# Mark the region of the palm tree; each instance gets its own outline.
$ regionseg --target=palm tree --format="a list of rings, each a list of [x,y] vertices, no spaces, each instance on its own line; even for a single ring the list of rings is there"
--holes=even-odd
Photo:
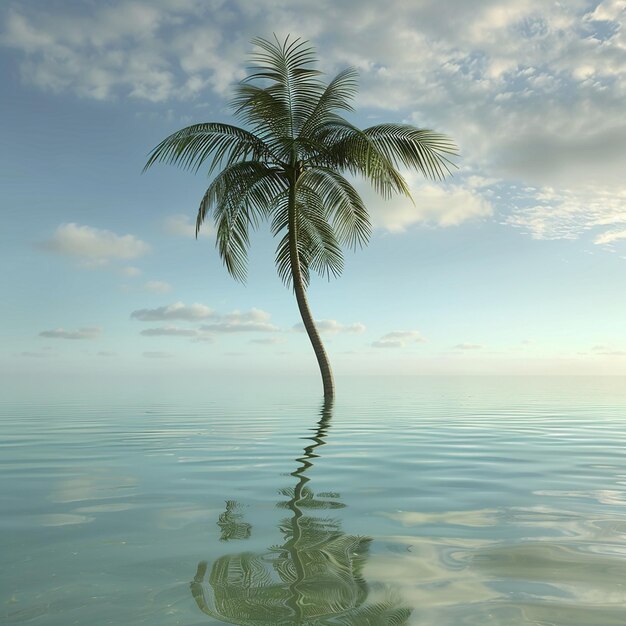
[[[281,237],[276,251],[276,268],[285,285],[293,287],[302,320],[320,366],[325,398],[334,398],[334,384],[330,364],[305,296],[312,270],[324,276],[338,276],[343,268],[342,244],[354,248],[363,246],[369,239],[371,228],[367,208],[346,175],[365,177],[384,198],[398,192],[410,197],[409,189],[398,168],[416,169],[428,178],[441,179],[450,170],[447,155],[456,154],[455,144],[442,134],[404,124],[387,123],[360,130],[339,114],[352,109],[351,102],[356,93],[356,70],[347,68],[326,84],[319,78],[314,51],[305,40],[287,38],[282,42],[258,38],[251,41],[257,48],[249,75],[237,85],[231,107],[245,128],[219,122],[198,123],[170,135],[152,150],[144,170],[161,161],[196,171],[209,159],[208,175],[215,175],[200,203],[196,223],[196,235],[209,214],[215,219],[218,251],[229,273],[237,280],[245,281],[249,230],[263,220],[270,219],[273,235]]]

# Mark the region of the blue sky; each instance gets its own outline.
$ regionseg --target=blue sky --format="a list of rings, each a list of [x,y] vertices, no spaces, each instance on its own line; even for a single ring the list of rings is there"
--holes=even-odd
[[[344,275],[336,281],[315,278],[308,294],[337,374],[626,374],[626,36],[624,0],[549,2],[485,0],[354,2],[160,0],[91,2],[4,2],[0,12],[0,65],[3,77],[1,192],[2,230],[1,371],[31,376],[149,372],[315,373],[317,367],[291,295],[274,270],[274,245],[267,226],[254,233],[247,285],[233,282],[219,260],[210,229],[194,241],[191,227],[208,178],[160,165],[141,175],[148,151],[172,131],[198,121],[232,121],[227,104],[232,85],[244,76],[252,36],[301,36],[316,46],[321,68],[330,76],[351,64],[359,70],[360,90],[352,120],[363,127],[383,121],[402,121],[448,133],[460,146],[459,170],[442,185],[407,174],[416,205],[400,198],[385,203],[361,185],[375,228],[368,248],[347,255]]]

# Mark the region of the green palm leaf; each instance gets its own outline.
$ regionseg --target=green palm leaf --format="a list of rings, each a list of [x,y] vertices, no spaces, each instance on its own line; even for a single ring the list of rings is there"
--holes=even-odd
[[[299,188],[305,188],[316,194],[319,198],[326,210],[327,219],[330,219],[338,240],[352,247],[361,246],[368,242],[371,232],[371,225],[368,213],[359,194],[345,178],[330,168],[318,167],[312,167],[303,174],[299,181]]]
[[[243,160],[252,160],[264,162],[273,160],[273,155],[269,147],[260,137],[241,128],[227,124],[213,122],[192,125],[174,133],[164,140],[153,149],[145,166],[144,171],[157,162],[162,162],[193,170],[195,173],[208,158],[212,157],[209,174],[221,165],[228,165]]]
[[[444,135],[425,129],[418,129],[408,125],[400,124],[382,124],[363,130],[365,134],[382,154],[396,166],[402,166],[420,171],[424,176],[434,179],[443,179],[445,175],[450,173],[451,162],[445,155],[456,155],[456,147],[452,141]]]

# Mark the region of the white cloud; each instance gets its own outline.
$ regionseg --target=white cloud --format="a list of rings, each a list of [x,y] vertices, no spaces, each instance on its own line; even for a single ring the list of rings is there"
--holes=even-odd
[[[576,239],[587,232],[595,232],[594,244],[609,244],[625,237],[623,229],[606,231],[606,226],[619,226],[626,225],[626,191],[592,187],[585,187],[572,190],[546,187],[538,189],[530,188],[527,193],[523,191],[512,201],[521,204],[504,220],[507,224],[527,230],[535,239]]]
[[[593,12],[586,15],[585,18],[589,20],[612,21],[616,21],[625,16],[626,10],[626,0],[605,0],[597,5]]]
[[[399,348],[404,347],[405,343],[399,340],[386,340],[382,339],[374,342],[371,345],[376,348]]]
[[[196,236],[195,231],[196,225],[189,215],[185,214],[176,214],[166,217],[163,221],[163,228],[166,233],[173,236],[192,238]],[[208,221],[202,225],[197,237],[207,237],[213,235],[213,229]]]
[[[208,332],[224,333],[245,332],[276,332],[280,329],[272,324],[260,322],[220,322],[202,326],[201,330]]]
[[[198,337],[198,331],[195,329],[191,329],[175,327],[159,327],[155,328],[151,328],[140,331],[140,334],[146,336],[171,336],[194,337]]]
[[[162,281],[149,281],[144,284],[144,289],[153,293],[163,294],[164,293],[168,293],[172,288],[170,284],[166,282]]]
[[[626,239],[626,230],[622,230],[618,231],[609,231],[602,233],[595,238],[594,241],[595,244],[610,244],[618,240]]]
[[[181,302],[177,302],[169,305],[152,309],[144,309],[136,310],[131,313],[131,318],[143,321],[164,321],[175,320],[194,321],[214,318],[215,314],[213,310],[206,306],[201,304],[193,304],[188,306]]]
[[[236,310],[231,313],[222,316],[223,321],[234,324],[249,323],[264,323],[269,322],[271,315],[267,312],[257,308],[253,308],[248,311],[242,312]]]
[[[341,323],[335,320],[329,319],[324,319],[322,320],[315,320],[316,327],[320,333],[334,334],[339,333],[361,333],[366,330],[366,326],[359,322],[357,322],[347,325]],[[293,330],[300,332],[306,331],[304,325],[301,321],[293,326]]]
[[[483,346],[479,344],[465,343],[462,343],[455,345],[454,348],[456,350],[466,351],[479,350],[483,348]]]
[[[596,345],[592,347],[593,353],[598,355],[607,356],[626,356],[626,350],[617,349],[613,347],[605,345]]]
[[[255,339],[250,340],[250,343],[261,345],[274,345],[283,343],[286,341],[282,338],[278,337],[273,337],[269,338]]]
[[[222,7],[213,9],[200,2],[173,2],[158,0],[150,2],[135,1],[98,5],[84,12],[28,11],[24,8],[9,10],[1,43],[21,51],[24,56],[20,66],[23,79],[39,87],[56,92],[71,91],[82,97],[104,100],[120,94],[133,98],[155,102],[192,97],[208,86],[222,93],[240,74],[240,64],[246,44],[237,37],[223,38],[222,33],[230,14]]]
[[[18,354],[20,357],[31,358],[45,358],[56,357],[57,355],[56,353],[49,351],[24,351]]]
[[[203,331],[210,333],[228,333],[251,332],[278,332],[279,328],[270,323],[271,315],[263,310],[253,308],[248,311],[242,312],[236,310],[231,313],[220,316],[219,315],[214,323],[203,325],[199,328]]]
[[[190,340],[194,343],[213,343],[215,339],[212,335],[198,331],[197,335],[193,338]]]
[[[246,332],[278,332],[280,329],[271,323],[271,315],[265,311],[254,308],[243,312],[236,310],[230,313],[221,315],[205,305],[200,304],[186,305],[180,301],[173,304],[153,309],[142,309],[131,312],[131,318],[141,321],[165,321],[178,320],[192,322],[206,320],[211,320],[211,324],[203,324],[197,329],[184,329],[173,326],[153,328],[140,331],[143,336],[179,336],[190,337],[197,341],[211,340],[211,334],[222,334]]]
[[[93,339],[98,337],[102,333],[102,329],[98,327],[87,327],[72,331],[59,328],[52,330],[47,330],[39,332],[39,336],[47,338],[54,338],[76,340]]]
[[[100,265],[105,265],[112,259],[129,259],[136,258],[145,254],[150,250],[150,246],[131,234],[119,235],[113,232],[88,226],[82,226],[75,223],[67,223],[59,226],[51,238],[40,245],[44,249],[56,253],[80,258],[89,264]]]
[[[123,275],[130,277],[135,277],[139,276],[143,273],[142,272],[139,268],[132,266],[128,266],[121,269]]]
[[[419,331],[411,330],[413,331],[393,331],[384,335],[378,340],[373,342],[371,345],[376,348],[400,348],[404,347],[409,343],[425,342],[425,340]]]
[[[366,189],[362,194],[365,204],[369,208],[374,226],[392,232],[402,232],[414,224],[423,223],[443,227],[457,226],[469,220],[490,217],[494,211],[489,200],[479,194],[476,190],[456,185],[445,187],[441,185],[421,184],[417,175],[404,173],[410,187],[414,204],[408,198],[397,196],[387,200],[383,199],[370,189]]]
[[[230,91],[230,84],[241,76],[251,35],[269,33],[303,35],[317,47],[323,69],[333,73],[349,64],[359,68],[361,89],[356,106],[376,123],[393,110],[392,117],[447,132],[461,145],[461,163],[492,177],[563,190],[565,201],[584,208],[590,187],[618,196],[623,190],[623,173],[626,169],[626,123],[623,112],[626,95],[626,37],[624,0],[546,2],[542,0],[485,0],[481,2],[424,0],[417,2],[390,0],[382,12],[378,0],[281,4],[271,0],[216,2],[158,0],[98,4],[80,11],[68,8],[62,12],[16,5],[7,11],[1,43],[21,52],[20,70],[25,80],[41,88],[99,99],[121,96],[156,102],[195,98],[211,89],[222,97]],[[453,185],[414,184],[416,207],[397,198],[385,209],[377,197],[368,201],[376,226],[397,233],[420,221],[444,227],[491,215],[493,199],[464,179]],[[552,238],[553,228],[543,216],[543,199],[516,208],[509,224],[525,226],[532,234]],[[194,225],[188,218],[174,216],[171,229],[187,236]],[[570,236],[577,236],[589,226],[582,215],[565,225]]]

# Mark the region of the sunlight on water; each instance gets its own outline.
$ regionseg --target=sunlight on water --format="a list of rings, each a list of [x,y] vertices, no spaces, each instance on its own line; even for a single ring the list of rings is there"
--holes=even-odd
[[[357,379],[340,381],[340,397],[334,407],[322,406],[312,385],[296,382],[277,394],[278,381],[234,385],[208,384],[192,393],[163,386],[97,390],[14,395],[0,404],[1,533],[0,624],[286,624],[418,624],[422,626],[493,625],[598,626],[626,624],[626,383],[618,379],[420,379]]]

